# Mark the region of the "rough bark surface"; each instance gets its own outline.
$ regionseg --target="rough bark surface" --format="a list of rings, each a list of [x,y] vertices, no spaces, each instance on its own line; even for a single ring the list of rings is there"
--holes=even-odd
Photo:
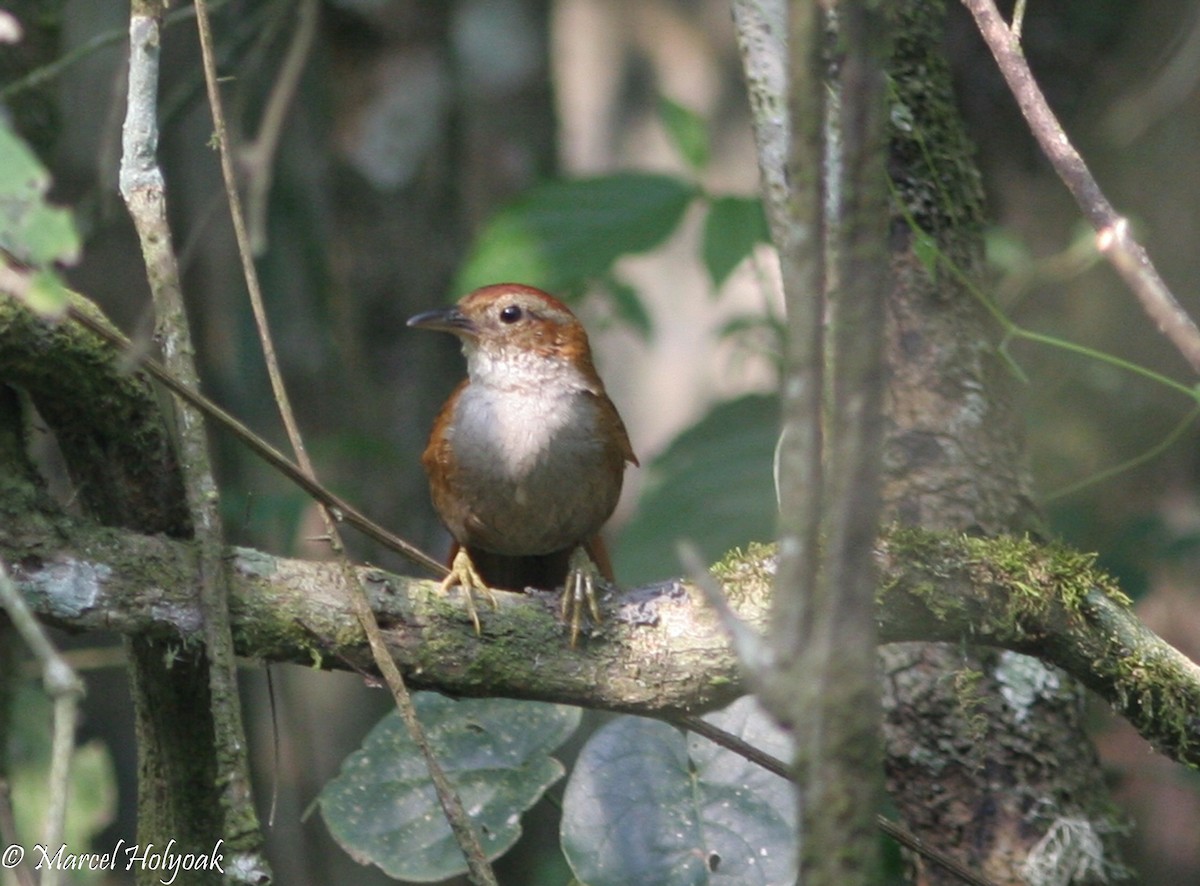
[[[132,372],[99,338],[83,333],[74,323],[51,324],[38,319],[10,298],[0,299],[0,381],[22,387],[54,433],[84,513],[99,525],[180,538],[189,538],[191,527],[174,450],[163,417],[163,404],[145,376]],[[222,833],[223,819],[216,782],[210,698],[200,638],[181,646],[177,637],[128,631],[127,643],[138,746],[139,833],[144,842],[164,845],[173,837],[180,846],[210,846]],[[35,532],[49,517],[49,505],[36,494],[36,480],[19,465],[12,465],[6,495],[24,493],[25,509],[5,523],[19,528],[22,536]],[[217,883],[210,872],[181,872],[180,883]],[[74,307],[95,314],[95,307],[77,298]],[[8,416],[9,421],[29,421],[29,417]],[[151,882],[150,871],[142,871],[144,882]],[[188,594],[195,594],[198,588],[188,583]]]
[[[993,539],[893,528],[882,536],[875,556],[882,584],[877,614],[880,640],[893,643],[917,639],[980,644],[1040,655],[1088,683],[1163,753],[1200,768],[1200,733],[1192,713],[1200,707],[1200,668],[1140,623],[1121,594],[1088,555],[1006,536]],[[523,697],[652,715],[704,711],[731,701],[747,689],[727,635],[694,588],[679,581],[632,589],[606,604],[604,629],[573,650],[566,641],[555,595],[498,593],[499,609],[486,613],[483,637],[477,636],[460,599],[440,593],[438,584],[360,568],[391,653],[414,683],[456,694]],[[15,462],[7,461],[0,476],[0,553],[32,606],[46,621],[74,631],[104,631],[157,638],[162,648],[189,655],[200,630],[193,543],[104,527],[58,513]],[[231,549],[226,556],[232,577],[231,616],[236,651],[247,658],[369,673],[373,666],[366,641],[340,591],[341,577],[336,564],[280,558],[247,549]],[[717,570],[736,613],[759,630],[766,622],[776,561],[770,548],[757,548],[720,564]],[[989,701],[1028,714],[1041,710],[1037,687],[1058,689],[1061,677],[1045,678],[1030,659],[999,653],[999,692]],[[968,671],[955,679],[952,714],[968,721],[976,738],[985,710],[977,677]],[[887,685],[916,691],[907,681],[924,666],[919,658],[912,667],[895,667]],[[193,713],[181,708],[176,721],[203,729]],[[915,734],[905,740],[917,760],[924,758]],[[962,730],[944,747],[963,747]]]
[[[1020,422],[1010,403],[1011,380],[996,352],[989,316],[961,279],[981,281],[983,198],[972,149],[961,128],[941,47],[943,3],[902,3],[892,71],[896,97],[891,155],[895,194],[892,236],[895,274],[888,333],[892,377],[888,412],[890,423],[885,451],[886,495],[891,518],[903,524],[987,534],[1028,530],[1035,522],[1024,469]],[[1064,818],[1081,819],[1099,836],[1111,832],[1099,763],[1082,727],[1082,690],[1074,680],[1029,658],[966,647],[907,645],[884,648],[886,763],[891,793],[910,829],[1000,884],[1026,882],[1025,867],[1048,831]],[[950,874],[931,868],[919,870],[919,883],[956,883]],[[1100,882],[1110,867],[1071,882]]]

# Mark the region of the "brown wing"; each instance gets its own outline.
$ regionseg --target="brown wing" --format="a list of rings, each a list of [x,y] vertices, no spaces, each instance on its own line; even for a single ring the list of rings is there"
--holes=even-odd
[[[430,437],[421,459],[429,480],[431,498],[435,510],[450,533],[458,542],[465,542],[469,536],[468,525],[472,517],[461,498],[451,494],[455,481],[456,467],[451,439],[447,431],[451,425],[457,401],[469,380],[464,380],[449,397],[435,419]]]
[[[615,406],[602,388],[597,392],[592,392],[596,399],[597,406],[604,417],[612,420],[618,430],[617,439],[619,451],[624,462],[638,466],[639,462],[633,451],[625,426]]]
[[[470,380],[465,378],[450,395],[435,418],[427,445],[421,457],[422,463],[428,475],[432,475],[437,468],[448,469],[452,463],[452,456],[445,430],[451,423],[453,414],[459,398]]]

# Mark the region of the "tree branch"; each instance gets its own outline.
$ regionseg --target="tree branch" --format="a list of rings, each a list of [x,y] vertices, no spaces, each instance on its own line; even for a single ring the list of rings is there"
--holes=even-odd
[[[216,767],[215,780],[223,820],[222,833],[232,849],[241,853],[239,864],[254,872],[245,878],[249,882],[268,882],[270,871],[263,852],[264,839],[253,801],[246,739],[228,621],[226,579],[220,558],[224,543],[216,483],[212,472],[203,415],[188,403],[179,402],[174,416],[185,495],[199,551],[197,572],[203,578],[196,592],[204,607],[203,632],[204,660],[197,662],[196,675],[207,678],[215,740],[212,747]],[[156,333],[167,369],[188,388],[198,390],[199,380],[169,223],[164,179],[157,162],[158,130],[157,120],[163,0],[133,0],[130,15],[130,52],[127,107],[123,131],[119,185],[139,238],[155,310]],[[133,658],[135,686],[144,678],[160,681],[169,677],[155,660],[161,655],[142,655]],[[138,759],[146,761],[158,753],[164,738],[140,735]],[[143,823],[143,831],[150,833],[151,824]]]
[[[1145,250],[1129,233],[1127,220],[1120,216],[1105,196],[1078,151],[1074,148],[1038,86],[1020,48],[1019,37],[1004,21],[992,0],[962,0],[968,8],[1043,152],[1098,235],[1098,247],[1136,296],[1149,317],[1196,371],[1200,373],[1200,331],[1161,278]]]
[[[378,670],[391,690],[398,709],[413,742],[420,749],[447,822],[463,854],[471,882],[480,886],[494,886],[497,882],[476,831],[459,796],[434,755],[402,675],[390,657],[360,581],[347,557],[335,517],[324,503],[319,507],[326,533],[341,570],[344,589],[353,606],[355,616],[365,632]],[[229,207],[249,298],[275,400],[290,443],[301,471],[311,482],[316,483],[316,472],[306,449],[279,366],[254,261],[254,249],[246,223],[236,179],[216,68],[212,31],[205,0],[195,0],[204,71]],[[297,41],[298,54],[289,53],[294,81],[299,78],[299,67],[307,53],[302,44],[309,42],[315,28],[316,4],[307,0],[301,4],[300,32],[308,31],[309,39]],[[286,100],[275,113],[282,115]],[[273,98],[267,116],[272,116]]]
[[[1191,766],[1200,766],[1200,726],[1191,720],[1200,706],[1200,668],[1140,623],[1108,579],[1082,554],[1012,538],[982,539],[893,528],[876,549],[881,582],[878,637],[882,643],[919,639],[992,645],[1032,654],[1070,672],[1107,700],[1162,752]],[[628,591],[610,604],[603,635],[576,651],[566,646],[551,595],[498,594],[501,604],[477,638],[458,600],[440,595],[437,584],[361,568],[391,653],[415,683],[465,695],[510,695],[648,714],[708,710],[747,691],[726,634],[693,586],[674,581]],[[0,557],[11,564],[14,577],[38,614],[68,629],[192,637],[200,626],[193,544],[47,513],[32,489],[0,484],[0,537]],[[47,401],[123,451],[122,462],[137,462],[127,447],[151,447],[141,460],[152,466],[162,442],[146,431],[155,401],[142,374],[128,372],[116,351],[69,323],[47,326],[13,299],[0,299],[0,379],[26,386],[40,406]],[[251,658],[371,672],[371,657],[338,583],[336,564],[289,560],[243,549],[227,550],[235,650]],[[749,628],[763,632],[775,561],[759,550],[717,570],[733,609]],[[95,312],[87,302],[73,295],[73,310]]]
[[[1139,621],[1110,578],[1096,568],[1092,556],[1015,537],[981,538],[894,528],[885,532],[875,551],[881,580],[877,614],[880,642],[939,641],[995,646],[1037,656],[1079,678],[1123,716],[1159,751],[1191,767],[1200,767],[1200,668]],[[690,713],[717,708],[747,691],[728,638],[694,586],[677,580],[631,589],[605,604],[604,631],[573,651],[565,641],[554,595],[501,593],[478,638],[460,600],[441,594],[438,583],[358,568],[392,655],[414,684],[460,695],[530,698],[647,715]],[[0,526],[0,557],[12,564],[12,576],[36,613],[62,628],[84,631],[148,632],[191,639],[200,630],[193,545],[58,517]],[[231,617],[236,653],[247,658],[375,674],[371,650],[341,590],[338,564],[282,558],[237,547],[228,551]],[[766,618],[775,563],[765,546],[717,567],[728,598],[740,619],[761,630]]]

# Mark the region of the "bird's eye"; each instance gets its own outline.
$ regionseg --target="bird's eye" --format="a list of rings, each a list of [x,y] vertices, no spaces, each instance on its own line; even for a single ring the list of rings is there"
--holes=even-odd
[[[522,310],[519,306],[510,304],[504,307],[500,312],[499,316],[502,322],[509,324],[517,322],[522,318],[523,314]]]

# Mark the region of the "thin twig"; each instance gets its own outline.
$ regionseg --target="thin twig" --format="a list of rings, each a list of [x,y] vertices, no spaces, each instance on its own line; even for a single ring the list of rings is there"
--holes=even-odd
[[[52,61],[35,69],[0,88],[0,102],[6,102],[19,93],[36,87],[62,74],[71,67],[105,47],[120,43],[128,38],[128,30],[124,27],[117,27],[96,34]],[[193,16],[195,12],[191,6],[184,6],[165,15],[161,21],[164,29]],[[226,5],[230,0],[214,0],[213,8]]]
[[[183,403],[175,413],[185,491],[199,546],[200,600],[204,612],[203,627],[214,730],[214,749],[223,818],[223,832],[232,847],[243,853],[242,864],[267,876],[268,865],[262,853],[263,839],[253,801],[246,736],[242,718],[228,608],[228,578],[223,562],[224,542],[215,480],[212,474],[203,417]],[[199,382],[168,219],[163,175],[157,163],[157,105],[163,5],[153,0],[140,0],[131,6],[129,80],[126,120],[123,127],[120,189],[138,234],[155,308],[157,333],[169,371],[189,389],[197,390]]]
[[[263,112],[258,132],[254,139],[243,146],[240,152],[240,162],[247,188],[246,215],[253,255],[260,256],[265,253],[268,244],[267,213],[275,166],[275,159],[286,119],[286,113],[294,97],[315,39],[319,9],[317,0],[300,0],[295,13],[297,20],[294,33]]]
[[[266,463],[284,475],[314,499],[330,509],[337,520],[355,528],[371,539],[440,576],[448,571],[443,564],[370,519],[349,503],[304,473],[302,469],[284,454],[251,430],[246,425],[202,394],[187,387],[160,363],[144,354],[141,349],[121,333],[70,305],[67,311],[68,318],[105,340],[124,354],[134,358],[133,367],[142,369],[171,392],[201,412],[211,421],[228,431]]]
[[[84,685],[54,647],[7,573],[4,565],[0,562],[0,606],[8,615],[21,638],[41,664],[45,689],[54,703],[50,774],[47,788],[48,804],[43,833],[43,844],[52,853],[61,844],[64,830],[69,788],[70,764],[73,751],[78,704],[84,694]],[[57,886],[60,870],[55,864],[44,869],[41,880],[42,886]]]
[[[1137,140],[1151,127],[1181,110],[1181,106],[1192,97],[1200,78],[1200,11],[1194,5],[1186,36],[1175,45],[1169,58],[1148,85],[1119,99],[1105,116],[1104,132],[1119,145],[1126,146]]]
[[[345,589],[370,645],[374,659],[390,689],[411,737],[421,750],[444,813],[465,858],[472,881],[483,886],[497,882],[472,824],[459,797],[438,762],[418,718],[403,677],[390,654],[366,595],[345,553],[333,515],[323,506],[321,510],[328,534],[342,568]],[[265,311],[233,165],[214,58],[213,35],[204,0],[196,0],[196,10],[205,76],[221,161],[221,166],[239,252],[268,372],[279,411],[300,468],[308,478],[315,481],[315,470],[305,448],[280,372]]]
[[[1016,36],[1003,19],[992,0],[963,0],[984,39],[1043,152],[1098,235],[1098,246],[1137,297],[1143,308],[1157,327],[1179,351],[1196,372],[1200,373],[1200,331],[1167,287],[1143,247],[1129,235],[1127,222],[1109,202],[1047,103],[1030,70]]]
[[[775,244],[780,247],[786,241],[793,224],[790,220],[789,191],[786,170],[790,141],[790,116],[787,104],[787,67],[786,62],[787,18],[784,0],[732,0],[732,11],[749,101],[754,120],[753,127],[765,211]]]
[[[1026,0],[1017,0],[1014,6],[1011,29],[1013,34],[1017,41],[1021,40],[1024,19],[1027,5]]]

